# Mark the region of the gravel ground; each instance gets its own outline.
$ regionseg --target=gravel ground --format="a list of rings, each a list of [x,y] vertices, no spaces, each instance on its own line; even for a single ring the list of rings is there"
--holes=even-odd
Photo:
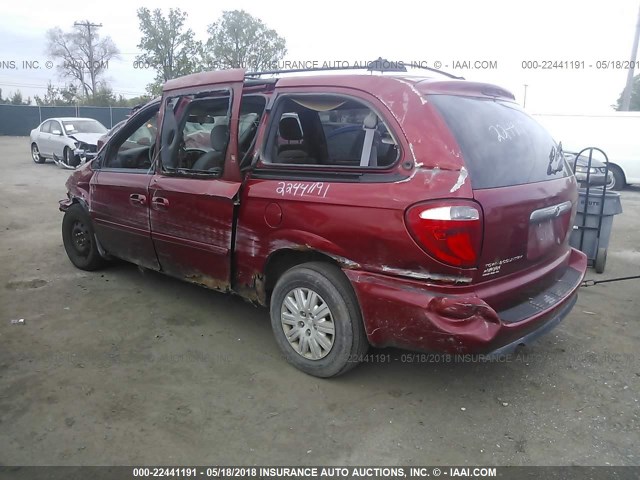
[[[424,362],[408,362],[402,350],[381,350],[373,353],[389,353],[393,361],[364,364],[338,379],[322,380],[307,376],[283,362],[271,334],[268,313],[233,296],[216,293],[122,263],[92,274],[75,269],[65,256],[60,231],[62,216],[56,202],[65,196],[64,183],[69,173],[50,163],[38,166],[30,160],[28,138],[0,137],[2,164],[0,222],[0,465],[233,464],[309,465],[424,464],[543,465],[640,465],[640,424],[639,281],[630,281],[583,288],[573,311],[558,328],[504,363],[447,363],[427,357]],[[640,274],[640,187],[623,191],[623,214],[615,218],[606,273],[597,278]],[[11,319],[26,319],[23,325],[11,325]]]

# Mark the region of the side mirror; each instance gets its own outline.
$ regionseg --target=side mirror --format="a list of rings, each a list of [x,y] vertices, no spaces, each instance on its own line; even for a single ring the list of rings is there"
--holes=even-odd
[[[51,133],[54,135],[62,136],[60,135],[62,135],[62,131],[57,129],[53,129]]]
[[[152,145],[150,139],[146,137],[141,137],[143,138],[138,139],[136,143],[139,145],[146,146]]]

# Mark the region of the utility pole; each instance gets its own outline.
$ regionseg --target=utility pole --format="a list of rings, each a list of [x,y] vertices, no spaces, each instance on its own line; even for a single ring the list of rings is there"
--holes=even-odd
[[[526,108],[526,106],[527,92],[528,84],[524,84],[524,95],[523,104],[523,108]]]
[[[637,56],[640,33],[640,9],[639,7],[634,39],[632,49],[626,85],[623,94],[621,105],[621,111],[628,111],[630,106],[631,96],[633,88],[634,76],[634,66]]]
[[[74,26],[86,28],[88,39],[87,43],[88,49],[88,55],[89,65],[86,66],[89,72],[90,77],[91,81],[92,91],[92,95],[95,95],[96,87],[96,80],[94,60],[93,41],[92,33],[91,28],[98,28],[102,27],[102,24],[98,24],[92,23],[87,20],[83,22],[74,22]]]

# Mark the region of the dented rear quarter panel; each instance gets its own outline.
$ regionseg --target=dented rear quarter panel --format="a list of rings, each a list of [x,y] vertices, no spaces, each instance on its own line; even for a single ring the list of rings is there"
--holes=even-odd
[[[292,80],[282,79],[278,84],[277,93],[311,93],[318,92],[348,95],[363,100],[375,108],[393,132],[400,147],[400,157],[392,167],[383,171],[313,167],[285,168],[259,160],[254,175],[250,175],[242,189],[235,249],[238,288],[244,290],[255,283],[256,276],[264,274],[266,260],[280,249],[314,250],[332,257],[344,268],[358,268],[383,274],[438,281],[467,282],[474,272],[445,265],[428,256],[414,241],[405,227],[404,216],[406,209],[413,204],[430,199],[459,198],[470,199],[473,195],[456,141],[442,121],[411,82],[396,78],[369,77],[365,80],[346,77],[341,87],[322,86],[322,76],[296,80],[296,86],[291,85]],[[322,172],[369,172],[369,177],[362,181],[326,181]],[[316,172],[319,181],[295,180],[296,171]],[[280,222],[276,225],[267,220],[274,210],[280,212]],[[275,170],[283,173],[280,177],[260,178],[260,174]],[[258,146],[264,143],[264,132],[258,140]],[[331,76],[331,84],[339,82]]]

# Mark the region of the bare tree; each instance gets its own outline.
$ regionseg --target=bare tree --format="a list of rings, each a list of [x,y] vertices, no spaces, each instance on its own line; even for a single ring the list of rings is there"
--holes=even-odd
[[[97,93],[102,83],[101,79],[108,67],[108,62],[112,59],[117,58],[119,51],[110,37],[100,38],[96,30],[97,25],[87,21],[76,23],[70,32],[64,32],[58,27],[52,29],[47,32],[47,52],[50,57],[60,60],[62,63],[58,65],[59,72],[62,77],[78,83],[85,98],[93,97]]]

